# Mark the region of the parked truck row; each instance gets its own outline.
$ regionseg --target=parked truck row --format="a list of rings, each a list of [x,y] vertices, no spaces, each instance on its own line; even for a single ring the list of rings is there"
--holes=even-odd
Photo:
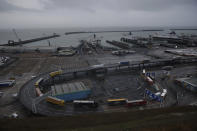
[[[130,107],[141,106],[145,106],[147,103],[147,101],[143,99],[137,100],[130,100],[123,98],[119,99],[109,99],[106,101],[109,107],[110,106],[123,106]],[[90,108],[97,108],[99,105],[99,103],[93,100],[75,100],[72,102],[75,109],[76,108],[87,107]],[[57,98],[56,97],[48,96],[46,99],[46,101],[52,104],[56,105],[63,106],[65,105],[65,101]]]

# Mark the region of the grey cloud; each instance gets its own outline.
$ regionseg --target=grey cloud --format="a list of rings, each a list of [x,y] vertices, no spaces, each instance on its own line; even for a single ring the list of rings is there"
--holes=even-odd
[[[45,0],[40,0],[41,3],[44,4],[45,9],[46,11],[51,10],[65,9],[70,10],[76,10],[81,11],[81,10],[89,12],[95,12],[99,10],[103,10],[122,11],[131,11],[135,10],[140,11],[162,11],[167,10],[176,6],[186,6],[197,7],[197,0],[48,0],[48,2]],[[9,3],[5,0],[0,0],[0,11],[4,11],[23,10],[35,11],[37,10],[22,8],[20,8]]]
[[[0,3],[0,11],[3,12],[16,10],[20,10],[21,9],[17,7],[12,5],[5,0],[1,0]]]
[[[6,0],[0,0],[0,18],[2,18],[0,21],[0,27],[7,27],[11,26],[20,27],[51,27],[80,26],[93,26],[91,27],[98,26],[152,26],[162,25],[167,26],[171,25],[186,26],[197,26],[197,19],[196,15],[197,9],[197,0],[38,0],[38,4],[40,4],[43,9],[39,10],[33,9],[29,9],[16,6],[13,4],[6,2]]]
[[[160,11],[167,10],[176,6],[185,6],[192,5],[197,6],[197,1],[195,0],[122,0],[125,2],[120,2],[117,8],[120,7],[121,9],[130,10],[148,11]],[[118,4],[118,2],[120,0],[116,0]]]
[[[130,10],[149,11],[155,11],[166,10],[175,6],[189,6],[187,5],[193,6],[197,6],[197,0],[50,0],[51,2],[51,4],[46,4],[46,8],[64,8],[78,10],[93,10],[104,9],[111,10],[126,11]]]
[[[96,7],[95,9],[96,5],[100,2],[97,2],[100,0],[50,0],[50,2],[47,2],[43,1],[43,2],[45,5],[45,9],[49,10],[53,9],[57,10],[55,9],[60,9],[75,10],[81,10],[90,12],[94,12],[96,11]]]
[[[5,0],[0,0],[0,13],[3,12],[19,11],[36,12],[41,12],[39,10],[33,9],[29,9],[16,6],[10,3]]]

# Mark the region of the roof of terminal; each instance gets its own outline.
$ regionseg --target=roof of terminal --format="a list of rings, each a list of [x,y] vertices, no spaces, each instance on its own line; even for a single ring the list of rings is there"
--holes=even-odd
[[[87,91],[91,89],[89,88],[86,86],[85,86],[83,82],[78,82],[74,83],[62,84],[51,86],[52,92],[52,96],[55,96],[60,95],[74,93],[76,92]]]

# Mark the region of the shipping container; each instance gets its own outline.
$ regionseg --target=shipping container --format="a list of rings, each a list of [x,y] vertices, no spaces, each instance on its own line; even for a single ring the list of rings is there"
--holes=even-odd
[[[48,96],[46,99],[47,102],[57,105],[64,106],[64,100],[59,99],[51,96]]]
[[[127,99],[127,107],[139,106],[143,106],[147,104],[147,101],[145,100],[138,100],[128,101]]]
[[[123,105],[125,105],[127,100],[128,99],[122,98],[120,99],[108,99],[107,102],[109,106]]]

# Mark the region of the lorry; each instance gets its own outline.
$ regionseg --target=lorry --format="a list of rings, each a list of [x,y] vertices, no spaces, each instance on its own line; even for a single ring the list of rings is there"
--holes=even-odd
[[[147,101],[145,100],[140,99],[142,100],[137,100],[127,101],[129,100],[126,101],[127,105],[127,107],[141,106],[143,106],[147,104]]]
[[[15,80],[6,80],[4,81],[0,81],[0,87],[10,87],[14,85],[15,84]]]
[[[59,99],[55,97],[49,96],[46,98],[46,101],[52,104],[63,106],[64,106],[64,102],[65,104],[64,100]]]

